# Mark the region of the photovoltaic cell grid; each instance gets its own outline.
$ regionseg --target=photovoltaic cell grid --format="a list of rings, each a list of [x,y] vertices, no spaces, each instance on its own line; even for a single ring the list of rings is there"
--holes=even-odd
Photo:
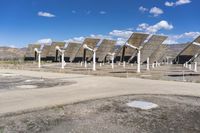
[[[41,58],[46,58],[48,56],[51,46],[52,45],[44,45],[42,49],[41,56]]]
[[[151,64],[155,62],[155,61],[159,61],[164,55],[167,50],[167,46],[162,44],[159,45],[159,46],[153,53],[150,57],[149,59],[151,60],[149,61]]]
[[[168,57],[168,61],[173,61],[174,59],[175,58],[170,58],[168,55],[167,51],[169,51],[169,47],[167,45],[163,45],[165,49],[163,53],[161,53],[160,57],[156,60],[159,62],[163,62],[165,59],[165,62]]]
[[[133,33],[129,39],[128,39],[127,43],[129,43],[129,44],[134,46],[137,47],[141,46],[144,41],[145,41],[148,36],[148,34],[138,33]],[[132,56],[135,52],[136,50],[129,47],[126,47],[125,53],[124,56]],[[122,48],[119,54],[120,54],[121,57],[123,50],[123,49],[124,48]]]
[[[171,45],[167,45],[168,48],[166,52],[165,57],[166,58],[167,57],[172,59],[170,60],[173,60],[178,56],[181,51],[184,51],[182,50],[186,48],[188,44],[187,43],[185,44]]]
[[[166,36],[153,35],[149,40],[147,40],[149,41],[144,44],[142,49],[141,50],[141,61],[142,63],[146,61],[148,57],[150,57],[153,53],[159,46],[159,45],[163,43],[167,38]]]
[[[50,57],[55,57],[56,53],[56,47],[59,46],[62,50],[64,48],[65,44],[65,42],[52,42],[48,55]]]
[[[78,58],[83,58],[84,52],[84,50],[83,45],[86,44],[87,44],[87,46],[93,49],[94,49],[100,40],[101,39],[91,38],[86,38],[79,49],[78,52],[77,52],[75,57]],[[92,58],[93,54],[93,52],[87,50],[86,54],[86,58],[89,60]]]
[[[81,46],[81,43],[69,42],[67,48],[65,50],[65,54],[64,52],[65,57],[68,57],[71,63],[73,61],[76,55],[76,54]]]
[[[107,54],[113,52],[114,47],[116,43],[116,41],[112,40],[110,40],[104,39],[98,48],[96,53],[96,57],[97,57],[99,62],[105,61],[104,60]]]
[[[193,42],[187,46],[180,54],[181,55],[190,55],[194,56],[195,54],[199,52],[200,48],[200,46],[194,45]],[[193,41],[196,42],[200,43],[200,36],[198,37]]]
[[[200,52],[199,52],[197,57],[195,58],[193,62],[197,62],[200,63]]]
[[[30,58],[28,57],[34,58],[35,56],[35,50],[34,49],[36,48],[40,50],[41,45],[39,44],[29,44],[25,54],[25,58],[26,57]]]

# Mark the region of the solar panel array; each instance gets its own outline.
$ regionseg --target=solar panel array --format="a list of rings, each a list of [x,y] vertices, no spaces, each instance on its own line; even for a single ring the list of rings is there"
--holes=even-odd
[[[137,33],[133,33],[129,39],[128,39],[127,43],[136,47],[137,47],[141,46],[146,39],[147,39],[148,35],[149,34]],[[124,57],[130,58],[132,55],[133,57],[133,55],[136,51],[135,49],[128,47],[124,45],[125,49]],[[119,53],[120,57],[121,55],[122,57],[123,49],[122,47]]]
[[[48,55],[50,57],[54,56],[53,57],[56,55],[56,47],[58,46],[63,49],[65,46],[65,42],[52,42]]]
[[[65,58],[69,58],[67,60],[71,62],[73,61],[76,55],[76,54],[81,46],[81,43],[69,42],[66,49],[65,50],[65,54],[64,52]]]
[[[163,43],[167,38],[168,37],[164,36],[153,35],[148,41],[148,42],[144,44],[142,49],[141,50],[141,61],[142,63],[146,61],[148,57],[150,57],[157,48],[158,50],[159,45]]]
[[[200,51],[200,46],[199,46],[192,44],[193,42],[187,46],[180,54],[181,55],[191,55],[194,56],[197,52],[198,54],[199,49]],[[196,42],[200,43],[200,36],[198,37],[193,41]]]
[[[48,56],[51,46],[52,45],[44,45],[41,52],[41,58],[46,58]]]
[[[149,63],[151,63],[151,64],[155,62],[156,61],[158,61],[163,57],[167,50],[167,46],[162,44],[159,45],[159,46],[153,53],[150,57],[149,59]]]
[[[113,52],[114,46],[115,48],[116,41],[112,40],[110,40],[104,39],[101,43],[97,50],[96,55],[97,58],[99,62],[103,62],[105,58],[108,53]]]
[[[35,49],[34,51],[35,48],[40,49],[41,45],[39,44],[29,44],[25,54],[25,59],[26,57],[29,58],[35,58]]]
[[[82,60],[84,54],[84,50],[83,45],[85,44],[89,47],[93,49],[95,48],[98,43],[99,43],[100,39],[92,38],[86,38],[84,41],[76,54],[75,58],[77,58],[82,59],[78,61],[82,61]],[[87,50],[86,54],[86,58],[88,61],[91,60],[92,56],[93,56],[93,52]]]
[[[193,44],[193,42],[197,42],[200,43],[200,36],[198,37],[192,42],[187,45],[176,57],[174,61],[175,62],[180,64],[184,64],[185,62],[190,60],[195,54],[197,54],[200,49],[200,47],[196,45]]]
[[[198,53],[198,55],[194,60],[193,62],[199,62],[200,64],[200,53]]]
[[[88,50],[84,50],[83,46],[85,43],[89,47],[93,49],[99,45],[98,49],[97,50],[96,57],[98,62],[103,62],[105,58],[109,59],[107,58],[111,57],[107,54],[115,52],[116,54],[115,53],[116,58],[120,56],[122,57],[123,50],[125,50],[124,55],[123,57],[127,59],[123,61],[128,61],[132,60],[132,57],[137,57],[136,56],[137,50],[129,47],[125,45],[115,47],[116,41],[107,39],[102,40],[95,38],[86,38],[83,43],[70,42],[68,45],[65,50],[65,60],[68,59],[67,61],[73,62],[72,61],[76,62],[76,58],[82,59],[78,61],[82,61],[85,53],[86,60],[90,62],[93,56],[93,52],[92,52]],[[169,57],[170,49],[165,45],[162,44],[167,37],[166,36],[156,35],[152,35],[149,40],[145,43],[149,35],[148,34],[138,33],[133,33],[127,42],[129,44],[136,47],[143,46],[141,50],[141,62],[145,62],[148,57],[150,58],[150,63],[152,63],[156,61],[160,62],[167,58],[174,59],[170,57],[175,55],[179,52],[173,53],[174,54]],[[58,46],[62,49],[66,48],[65,47],[65,42],[52,42],[51,45],[43,45],[43,47],[39,44],[30,44],[27,49],[25,56],[25,59],[29,60],[27,59],[33,60],[36,58],[36,54],[34,50],[36,48],[41,49],[42,47],[41,58],[44,59],[55,61],[53,60],[58,61],[61,57],[60,58],[60,53],[56,50],[56,46]],[[200,53],[200,46],[195,45],[191,43],[185,47],[180,53],[178,56],[179,56],[185,60],[186,56],[191,59],[195,54]],[[200,36],[193,41],[199,43],[200,43]],[[200,56],[196,57],[198,58],[194,58],[194,61],[200,61]],[[135,62],[136,58],[134,58],[133,62],[134,60]],[[83,52],[86,51],[86,53]]]

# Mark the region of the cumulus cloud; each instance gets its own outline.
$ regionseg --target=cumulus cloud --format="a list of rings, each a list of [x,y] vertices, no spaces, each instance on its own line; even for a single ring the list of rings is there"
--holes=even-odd
[[[117,45],[122,45],[126,43],[124,42],[126,42],[128,38],[119,38],[115,39],[117,40]]]
[[[149,33],[155,33],[163,29],[165,30],[169,30],[173,29],[173,25],[168,23],[167,21],[163,20],[157,23],[158,24],[152,25],[152,26],[146,23],[139,24],[137,28],[137,31],[141,31]]]
[[[57,17],[55,15],[47,12],[40,11],[39,13],[38,11],[38,16],[52,18],[53,17]]]
[[[75,14],[77,13],[76,10],[72,10],[72,13]]]
[[[110,32],[109,35],[119,37],[126,38],[130,37],[133,32],[128,30],[114,30]]]
[[[82,37],[76,37],[65,40],[63,41],[67,43],[71,42],[75,42],[80,43],[84,41],[85,37],[81,36]]]
[[[198,37],[199,35],[200,37],[200,32],[187,32],[177,35],[168,35],[168,39],[163,43],[167,44],[174,44],[186,42],[191,41]]]
[[[169,7],[182,5],[191,3],[191,0],[179,0],[175,2],[171,2],[167,1],[165,2],[165,6],[168,6]]]
[[[91,34],[90,37],[94,38],[105,39],[112,39],[112,37],[108,35],[104,35],[100,34],[96,35],[95,34]]]
[[[104,15],[108,13],[105,11],[100,11],[99,14]]]
[[[36,42],[36,43],[41,44],[47,44],[52,43],[52,39],[48,38],[44,39],[41,39]]]
[[[143,12],[147,12],[148,10],[148,9],[142,6],[140,6],[139,9],[139,11]]]
[[[152,7],[149,12],[151,15],[152,13],[154,17],[156,17],[164,13],[163,10],[157,7]]]
[[[17,48],[16,47],[15,45],[9,45],[9,47],[13,48]]]

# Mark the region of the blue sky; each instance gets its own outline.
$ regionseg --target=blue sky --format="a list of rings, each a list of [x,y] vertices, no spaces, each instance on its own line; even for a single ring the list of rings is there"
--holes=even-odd
[[[200,18],[199,16],[200,10],[199,6],[200,2],[199,0],[0,0],[0,45],[20,47],[26,46],[29,43],[33,43],[38,41],[45,41],[51,39],[59,41],[65,41],[82,40],[88,36],[95,36],[113,38],[122,42],[128,38],[132,32],[145,32],[153,34],[162,34],[169,35],[168,43],[173,43],[189,41],[193,40],[196,36],[200,35]]]

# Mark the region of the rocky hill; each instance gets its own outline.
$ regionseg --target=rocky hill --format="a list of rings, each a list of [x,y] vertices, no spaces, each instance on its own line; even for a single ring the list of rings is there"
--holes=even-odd
[[[15,60],[22,59],[23,58],[26,51],[26,48],[18,48],[4,47],[0,47],[0,60]]]

